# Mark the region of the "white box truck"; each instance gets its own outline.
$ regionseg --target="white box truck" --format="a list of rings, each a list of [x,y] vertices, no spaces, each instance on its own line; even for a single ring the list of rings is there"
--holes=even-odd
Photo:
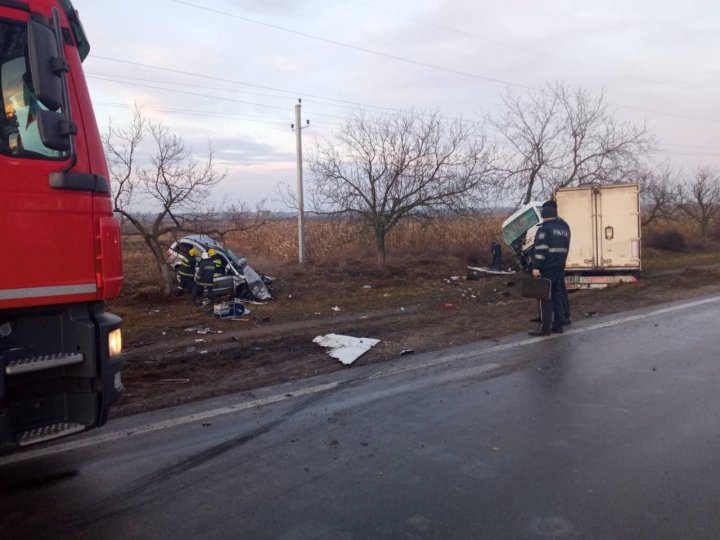
[[[571,241],[566,267],[566,280],[568,288],[598,288],[621,282],[636,282],[641,270],[641,238],[639,188],[637,184],[624,184],[602,185],[593,184],[584,186],[558,189],[555,194],[559,216],[567,222],[571,231]],[[531,202],[518,210],[503,223],[503,238],[524,268],[528,267],[531,258],[536,226],[543,220],[540,216],[541,202]]]

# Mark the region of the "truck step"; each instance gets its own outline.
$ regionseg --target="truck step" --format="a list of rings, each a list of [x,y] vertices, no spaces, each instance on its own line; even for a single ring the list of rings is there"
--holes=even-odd
[[[19,446],[25,446],[40,443],[82,431],[87,428],[83,424],[68,422],[59,422],[24,431],[19,433],[16,438]]]
[[[5,367],[5,373],[8,375],[16,375],[71,365],[83,362],[84,356],[79,353],[60,353],[57,354],[29,357],[21,359],[12,360],[7,363]]]

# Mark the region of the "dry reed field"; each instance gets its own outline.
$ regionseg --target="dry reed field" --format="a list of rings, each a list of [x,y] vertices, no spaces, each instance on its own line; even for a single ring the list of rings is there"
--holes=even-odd
[[[389,235],[387,240],[388,260],[392,263],[393,258],[420,257],[434,257],[443,258],[448,256],[465,258],[474,264],[489,260],[488,253],[490,242],[494,239],[500,240],[500,218],[475,217],[471,218],[440,218],[409,221],[399,224]],[[376,255],[372,234],[361,224],[344,220],[328,220],[312,219],[305,222],[306,254],[308,261],[323,264],[359,260],[375,260]],[[257,230],[229,234],[228,243],[233,250],[246,256],[266,258],[270,261],[290,261],[298,259],[297,221],[288,219],[272,221]]]

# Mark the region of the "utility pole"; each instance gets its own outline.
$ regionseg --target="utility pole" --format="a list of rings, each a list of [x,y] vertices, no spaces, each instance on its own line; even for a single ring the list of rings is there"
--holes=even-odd
[[[306,126],[302,126],[301,119],[301,98],[295,106],[295,123],[291,124],[291,128],[296,134],[297,168],[297,191],[298,213],[298,257],[299,263],[305,263],[304,225],[304,203],[303,180],[302,140],[302,129],[309,126],[309,120],[306,121]]]

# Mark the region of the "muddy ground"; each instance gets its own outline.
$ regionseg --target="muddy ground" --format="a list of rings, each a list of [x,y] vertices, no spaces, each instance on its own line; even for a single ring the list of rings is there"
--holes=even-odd
[[[520,297],[517,276],[493,276],[469,281],[465,266],[457,261],[418,261],[384,271],[336,269],[290,264],[258,269],[274,277],[274,301],[261,305],[246,305],[252,313],[239,320],[219,320],[210,310],[193,307],[187,298],[163,298],[149,290],[132,290],[132,284],[109,308],[124,318],[125,371],[122,377],[127,391],[112,413],[120,416],[230,393],[373,363],[390,362],[404,354],[415,354],[455,345],[491,340],[535,328],[529,320],[535,313],[536,302]],[[608,314],[684,298],[720,292],[720,269],[700,267],[691,257],[684,266],[675,254],[650,253],[650,272],[637,284],[623,284],[603,290],[576,291],[571,293],[572,319],[578,323],[591,316]],[[311,340],[316,336],[332,332],[381,339],[380,343],[350,366],[341,365]],[[662,261],[670,261],[675,273],[665,273]]]

